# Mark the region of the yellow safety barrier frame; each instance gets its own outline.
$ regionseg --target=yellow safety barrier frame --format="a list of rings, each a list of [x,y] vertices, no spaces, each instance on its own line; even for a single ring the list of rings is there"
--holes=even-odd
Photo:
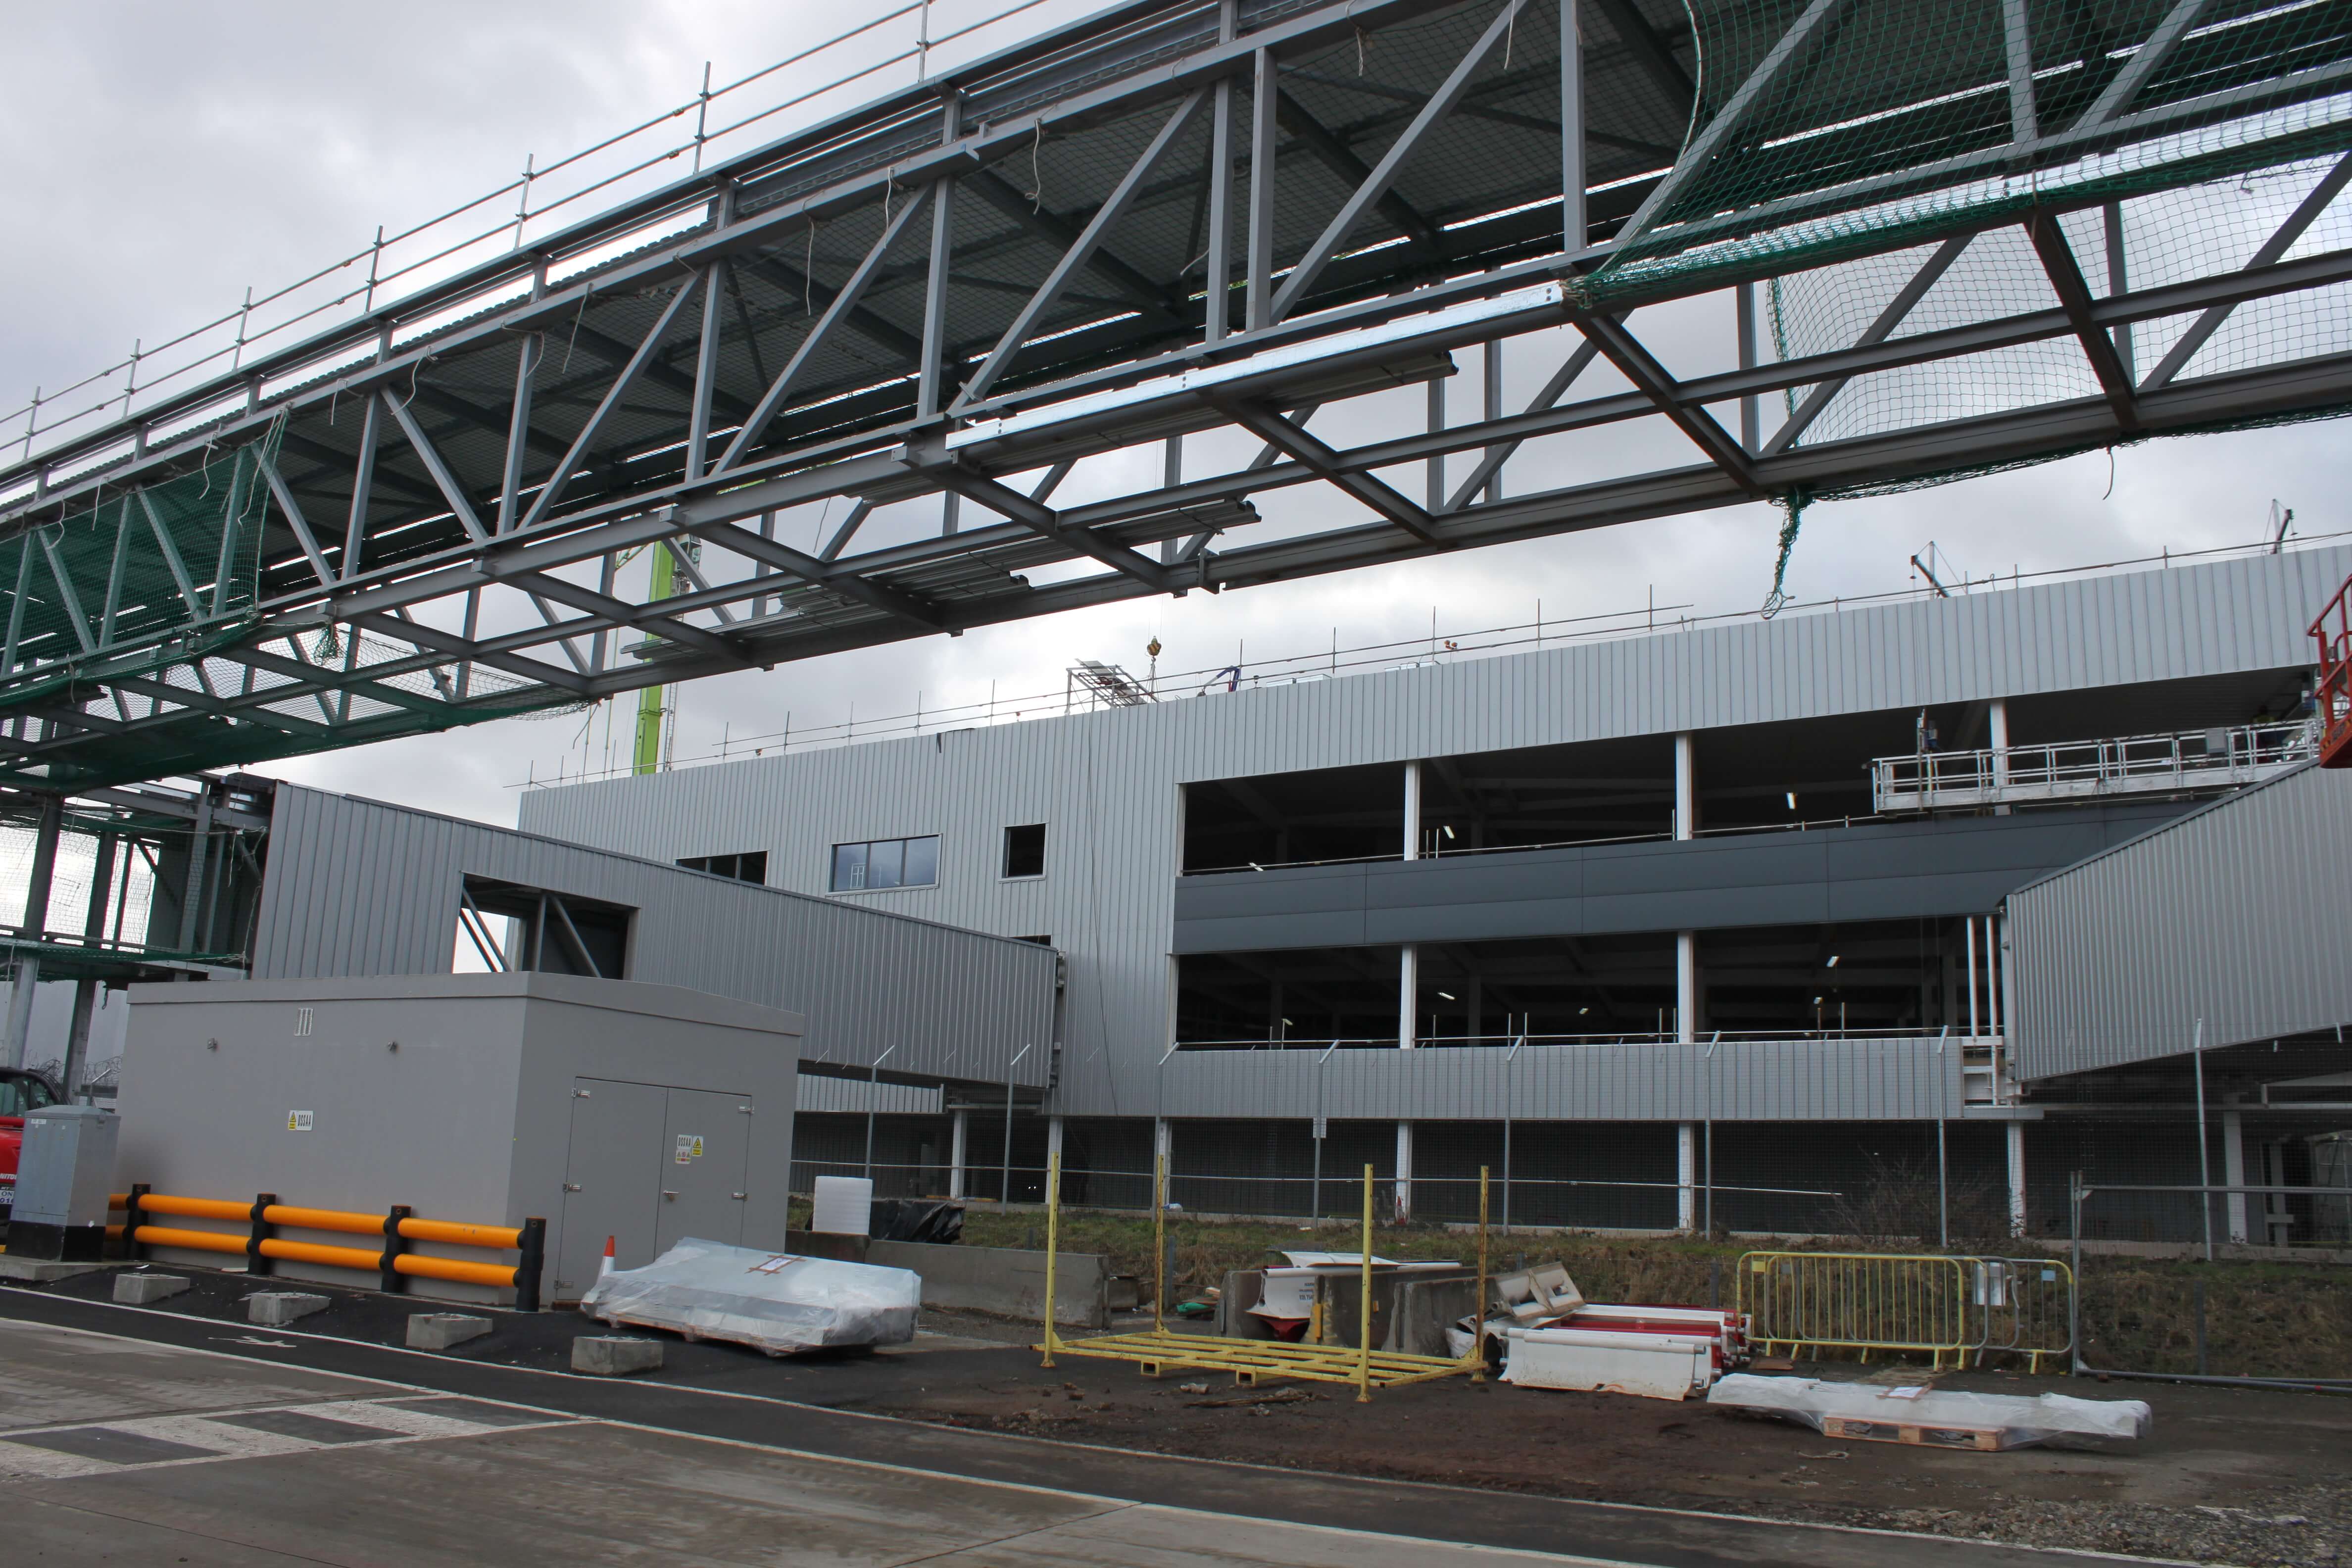
[[[1996,1352],[2024,1355],[2036,1373],[2045,1358],[2071,1362],[2070,1314],[2048,1299],[2062,1294],[2070,1304],[2075,1280],[2072,1269],[2057,1259],[1829,1252],[1759,1251],[1742,1254],[1736,1269],[1738,1310],[1751,1316],[1750,1338],[1762,1352],[1803,1355],[1808,1349],[1856,1350],[1865,1363],[1873,1352],[1928,1354],[1936,1369],[1964,1367]],[[2066,1336],[2061,1344],[2031,1344],[2029,1336],[2053,1326]]]
[[[1966,1311],[1966,1272],[1962,1260],[1946,1256],[1851,1253],[1752,1252],[1741,1256],[1736,1271],[1738,1310],[1752,1318],[1751,1339],[1766,1353],[1802,1354],[1807,1347],[1858,1350],[1866,1363],[1872,1351],[1927,1353],[1936,1368],[1961,1365],[1969,1344]]]
[[[145,1246],[244,1256],[248,1274],[267,1276],[273,1262],[281,1259],[375,1274],[382,1290],[399,1292],[413,1277],[515,1289],[517,1310],[539,1310],[544,1266],[545,1220],[532,1216],[518,1227],[416,1218],[407,1205],[394,1205],[381,1215],[280,1205],[273,1193],[245,1202],[152,1193],[142,1184],[110,1197],[110,1206],[124,1211],[124,1224],[108,1226],[110,1236],[120,1236],[127,1257],[137,1259]],[[495,1264],[414,1254],[406,1248],[412,1240],[520,1253],[516,1264]],[[284,1240],[274,1234],[278,1227],[380,1237],[372,1249]],[[221,1220],[245,1226],[243,1234],[146,1224],[148,1216]]]
[[[1155,1160],[1153,1328],[1150,1331],[1065,1341],[1056,1331],[1054,1311],[1057,1281],[1060,1158],[1049,1155],[1047,1188],[1047,1253],[1042,1342],[1032,1347],[1044,1353],[1043,1367],[1053,1368],[1056,1354],[1135,1362],[1142,1376],[1157,1377],[1169,1368],[1232,1372],[1236,1386],[1253,1387],[1265,1379],[1289,1379],[1354,1384],[1360,1404],[1370,1400],[1371,1391],[1464,1374],[1483,1382],[1485,1372],[1483,1334],[1475,1335],[1467,1352],[1459,1359],[1375,1351],[1371,1346],[1374,1166],[1364,1165],[1358,1347],[1229,1339],[1220,1336],[1171,1333],[1164,1323],[1168,1162],[1163,1154]],[[1475,1316],[1483,1320],[1487,1293],[1488,1168],[1480,1168]]]

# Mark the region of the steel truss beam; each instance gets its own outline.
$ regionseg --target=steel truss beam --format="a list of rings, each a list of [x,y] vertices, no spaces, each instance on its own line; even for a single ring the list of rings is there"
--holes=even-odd
[[[2352,282],[2352,252],[2284,258],[2352,179],[2348,155],[2236,270],[2133,291],[2116,255],[2097,294],[2050,207],[1907,229],[1880,249],[1926,247],[1925,259],[1846,347],[1769,364],[1727,344],[1716,370],[1678,376],[1643,337],[1645,304],[1752,282],[1770,263],[1718,264],[1596,307],[1580,279],[1651,225],[1713,160],[1738,154],[1754,110],[1812,68],[1852,0],[1811,0],[1669,171],[1458,211],[1423,170],[1463,167],[1464,135],[1560,134],[1560,121],[1513,108],[1543,83],[1574,110],[1556,167],[1580,185],[1603,147],[1639,156],[1654,144],[1589,119],[1593,72],[1623,72],[1647,99],[1690,90],[1674,51],[1627,0],[1592,0],[1623,47],[1540,55],[1518,0],[1461,8],[1421,81],[1318,69],[1318,51],[1448,11],[1434,0],[1331,0],[1255,30],[1152,35],[1147,70],[1074,70],[1068,90],[999,112],[984,71],[891,111],[936,127],[936,145],[864,163],[820,136],[806,155],[839,165],[793,184],[781,152],[679,189],[710,208],[706,226],[550,288],[559,240],[527,258],[528,297],[408,343],[386,312],[362,362],[302,384],[297,353],[257,368],[291,390],[0,512],[36,524],[102,483],[123,499],[103,603],[47,538],[19,575],[0,693],[20,720],[1,741],[0,778],[136,778],[142,750],[212,724],[254,755],[310,749],[1144,595],[1237,587],[1751,500],[1948,472],[2177,430],[2352,406],[2352,355],[2181,379],[2196,353],[2242,303]],[[209,561],[186,560],[146,488],[201,449],[287,418],[279,459],[262,465],[265,558],[251,632],[200,658],[127,658],[111,642],[128,552],[151,556],[192,623],[220,615],[229,585]],[[2137,107],[2203,2],[2179,0],[2070,125],[2036,87],[2021,0],[1972,0],[1996,9],[2010,46],[1987,89],[2010,94],[2010,142],[1937,167],[2031,169],[2211,114],[2216,100]],[[2049,341],[2082,353],[2102,395],[1818,441],[1822,417],[1857,377]],[[1904,324],[1988,226],[2020,223],[2058,305],[1908,334]],[[1530,444],[1658,418],[1691,440],[1702,462],[1564,489],[1502,479]],[[1526,407],[1447,426],[1437,389],[1459,350],[1565,328],[1579,340]],[[1432,429],[1350,447],[1305,429],[1317,408],[1428,383]],[[27,689],[62,667],[17,665],[26,595],[58,600],[86,668],[74,693]],[[1302,484],[1335,489],[1370,510],[1369,521],[1256,535],[1257,504]],[[1157,481],[1060,507],[1049,499],[1078,464],[1151,447]],[[1118,151],[1052,202],[1025,187],[1046,142],[1086,149],[1097,134]],[[1262,446],[1239,468],[1186,477],[1178,442],[1223,429]],[[851,504],[813,554],[779,542],[779,515],[842,498]],[[1878,200],[1919,170],[1782,200],[1784,216]],[[2130,329],[2182,315],[2194,322],[2136,384]],[[682,591],[656,594],[629,563],[666,544]],[[1754,232],[1751,211],[1681,226],[1692,237]],[[1796,409],[1766,441],[1752,410],[1785,392]],[[1426,506],[1381,476],[1420,464],[1432,475]],[[858,240],[820,252],[815,226],[850,217]],[[1283,249],[1275,230],[1306,205],[1312,238]],[[1101,572],[1034,584],[1034,568],[1092,562]],[[1192,16],[1170,0],[1134,0],[1128,17]],[[1570,398],[1596,364],[1616,384]],[[1620,237],[1565,248],[1564,227]],[[2316,91],[2352,67],[2309,68]]]

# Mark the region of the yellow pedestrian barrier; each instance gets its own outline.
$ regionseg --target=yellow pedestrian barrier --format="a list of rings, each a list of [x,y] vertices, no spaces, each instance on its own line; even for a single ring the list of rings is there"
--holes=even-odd
[[[1973,1343],[1967,1304],[1967,1260],[1947,1256],[1798,1252],[1750,1252],[1740,1257],[1737,1268],[1738,1310],[1752,1316],[1751,1339],[1767,1355],[1785,1348],[1791,1355],[1825,1348],[1858,1350],[1865,1362],[1873,1351],[1927,1353],[1937,1367],[1961,1365]]]
[[[1047,1255],[1042,1343],[1033,1346],[1044,1353],[1043,1366],[1054,1367],[1055,1354],[1135,1362],[1144,1376],[1156,1377],[1171,1368],[1231,1372],[1239,1386],[1254,1386],[1264,1379],[1291,1379],[1354,1384],[1360,1403],[1369,1400],[1372,1390],[1464,1374],[1484,1381],[1484,1346],[1478,1334],[1459,1359],[1378,1351],[1371,1344],[1374,1167],[1364,1165],[1360,1275],[1360,1297],[1357,1346],[1257,1341],[1169,1331],[1164,1323],[1167,1191],[1166,1158],[1157,1159],[1154,1176],[1154,1259],[1153,1328],[1149,1331],[1066,1341],[1056,1331],[1054,1309],[1057,1279],[1060,1159],[1049,1155],[1047,1181]],[[1480,1171],[1475,1316],[1483,1318],[1487,1294],[1488,1172]]]
[[[1874,1352],[1927,1353],[1937,1368],[1981,1364],[1989,1354],[2021,1354],[2037,1373],[2046,1359],[2065,1367],[2071,1361],[2071,1309],[2075,1279],[2065,1263],[2053,1258],[1998,1258],[1957,1256],[1806,1252],[1750,1252],[1737,1266],[1738,1308],[1752,1316],[1749,1338],[1766,1354],[1830,1349],[1857,1351],[1865,1363]]]

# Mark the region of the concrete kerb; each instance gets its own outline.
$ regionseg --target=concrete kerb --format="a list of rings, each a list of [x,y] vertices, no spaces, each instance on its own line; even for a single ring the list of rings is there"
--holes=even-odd
[[[404,1342],[407,1348],[433,1352],[443,1351],[490,1333],[495,1326],[490,1319],[478,1316],[451,1313],[418,1313],[408,1316],[405,1327]]]
[[[259,1292],[245,1298],[248,1321],[258,1326],[280,1327],[325,1310],[332,1304],[330,1297],[300,1292]]]
[[[922,1277],[921,1304],[940,1310],[973,1311],[1033,1322],[1042,1319],[1047,1274],[1045,1251],[876,1240],[867,1245],[865,1261],[872,1265],[909,1269]],[[1100,1255],[1063,1253],[1055,1282],[1055,1321],[1061,1325],[1097,1329],[1109,1326],[1109,1259]]]
[[[187,1276],[155,1273],[123,1273],[117,1276],[112,1284],[112,1300],[119,1304],[145,1305],[180,1294],[191,1289],[193,1280]]]
[[[122,1263],[109,1261],[67,1261],[13,1256],[0,1251],[0,1280],[10,1280],[30,1284],[47,1284],[84,1274],[124,1267]]]
[[[644,1339],[583,1335],[572,1342],[571,1363],[573,1372],[599,1377],[624,1376],[637,1373],[657,1370],[663,1365],[664,1347],[660,1342]]]

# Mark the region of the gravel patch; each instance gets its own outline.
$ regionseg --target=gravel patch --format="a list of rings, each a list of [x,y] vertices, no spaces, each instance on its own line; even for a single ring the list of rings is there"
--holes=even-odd
[[[2166,1506],[2026,1500],[1990,1502],[1967,1510],[1919,1509],[1877,1510],[1781,1507],[1757,1510],[1772,1517],[1946,1535],[2041,1547],[2113,1552],[2170,1560],[2240,1565],[2243,1568],[2342,1568],[2352,1563],[2352,1483],[2330,1481],[2277,1489],[2247,1505]]]

